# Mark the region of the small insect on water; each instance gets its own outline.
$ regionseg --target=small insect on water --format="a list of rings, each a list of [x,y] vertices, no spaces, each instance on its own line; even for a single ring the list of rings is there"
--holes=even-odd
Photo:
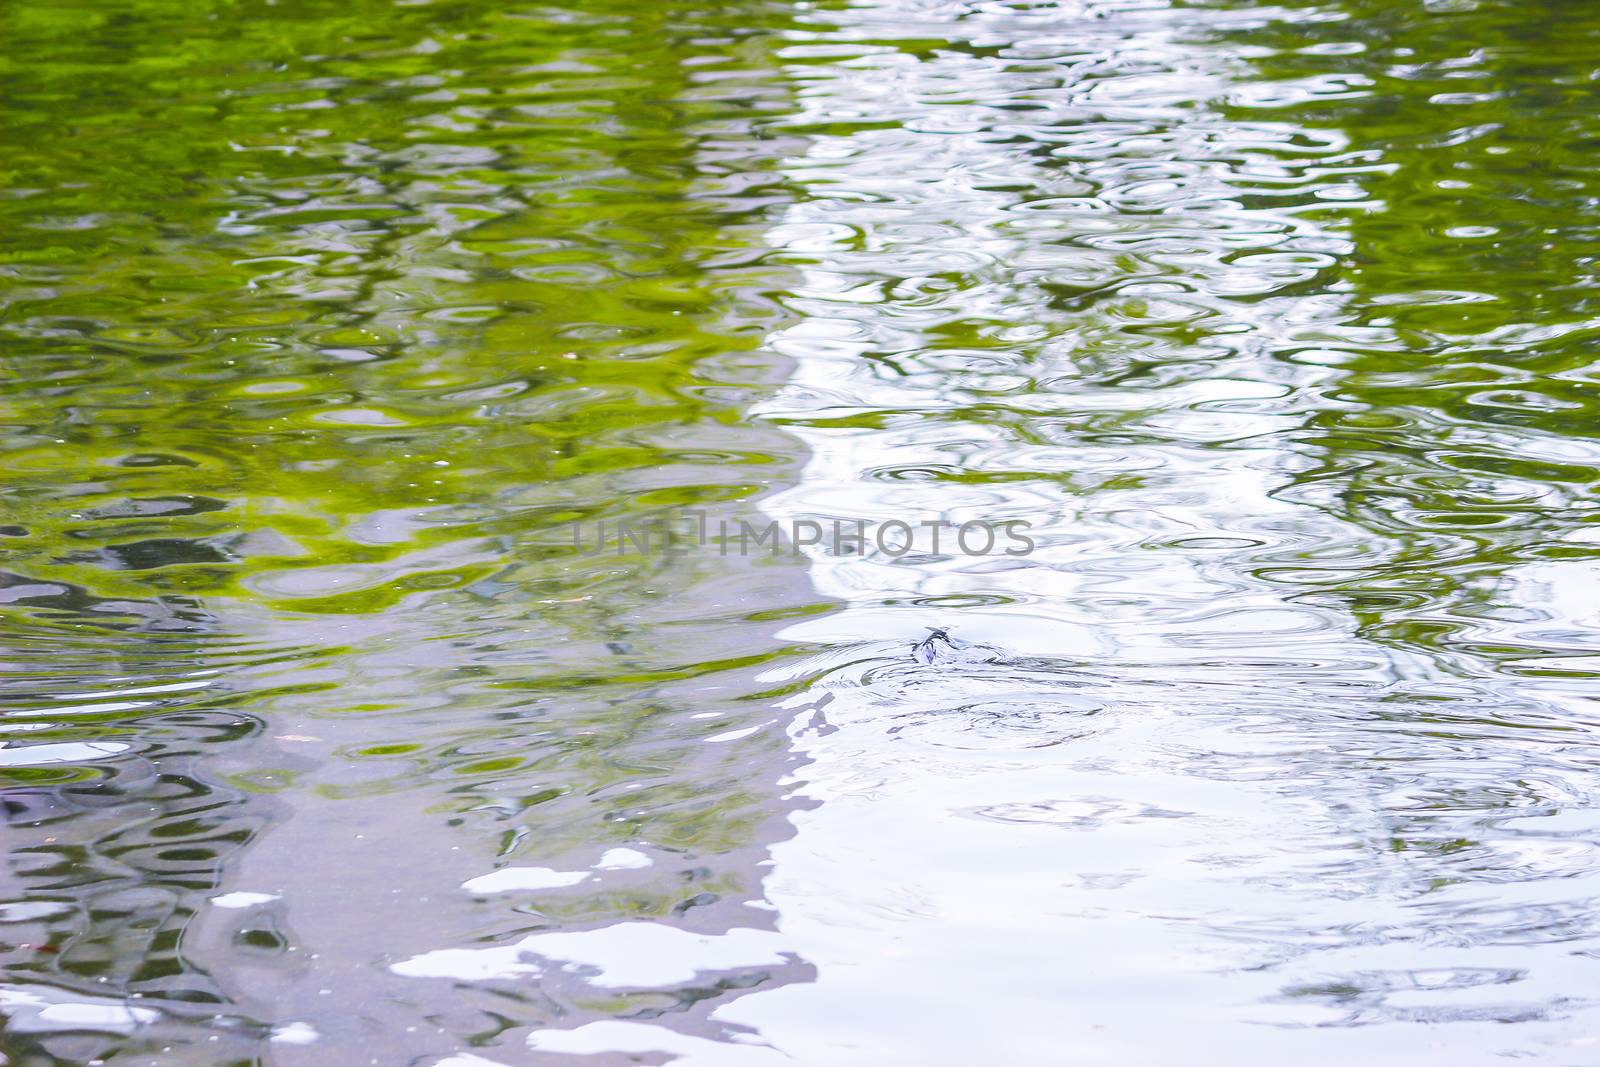
[[[958,646],[950,636],[947,630],[943,628],[927,627],[930,636],[912,645],[912,656],[918,661],[925,664],[932,664],[947,653],[956,650]]]

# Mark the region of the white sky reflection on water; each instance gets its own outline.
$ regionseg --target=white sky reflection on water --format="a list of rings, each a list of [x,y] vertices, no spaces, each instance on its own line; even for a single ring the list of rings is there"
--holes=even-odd
[[[591,930],[532,935],[515,944],[482,949],[454,949],[432,952],[392,965],[399,975],[479,980],[539,973],[549,965],[589,971],[587,981],[599,988],[668,987],[692,982],[699,974],[735,968],[785,963],[778,938],[772,932],[737,928],[720,935],[700,935],[654,922],[619,923]]]

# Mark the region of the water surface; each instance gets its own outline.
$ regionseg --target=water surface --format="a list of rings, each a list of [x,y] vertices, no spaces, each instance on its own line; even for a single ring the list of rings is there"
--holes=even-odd
[[[13,1063],[308,1064],[1135,1064],[1201,1057],[1241,1063],[1588,1063],[1600,1038],[1595,529],[1600,18],[1558,3],[914,2],[689,4],[115,3],[6,9],[0,214],[4,660],[0,664],[7,855],[0,881],[0,1049]],[[717,520],[1029,522],[1031,554],[835,552],[827,543],[742,554],[681,539],[678,552],[588,552],[570,531],[691,510]],[[949,627],[968,653],[919,663],[910,647],[931,626]]]

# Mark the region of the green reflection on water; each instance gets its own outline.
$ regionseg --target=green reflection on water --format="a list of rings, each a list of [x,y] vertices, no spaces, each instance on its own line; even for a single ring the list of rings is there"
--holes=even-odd
[[[1600,9],[1571,4],[1490,2],[1407,4],[1348,0],[1300,8],[1308,18],[1253,28],[1242,36],[1273,51],[1253,64],[1263,78],[1231,116],[1287,120],[1343,137],[1351,177],[1307,213],[1349,227],[1351,253],[1317,274],[1317,290],[1351,294],[1350,312],[1336,332],[1306,339],[1288,358],[1337,368],[1343,373],[1295,437],[1325,458],[1283,495],[1326,506],[1367,532],[1364,543],[1349,546],[1350,571],[1307,599],[1341,604],[1353,612],[1367,637],[1397,646],[1446,653],[1436,664],[1449,671],[1591,678],[1595,673],[1574,636],[1530,627],[1526,639],[1483,640],[1483,622],[1538,623],[1537,613],[1509,601],[1508,573],[1521,566],[1600,558],[1593,533],[1596,480],[1600,480],[1600,406],[1595,390],[1596,311],[1600,311],[1600,175],[1594,164],[1600,139],[1594,59],[1600,47]]]
[[[742,497],[783,461],[743,440],[718,455],[716,427],[737,424],[741,393],[736,357],[759,342],[774,314],[759,293],[771,282],[749,231],[781,189],[740,162],[755,123],[782,103],[768,87],[690,84],[694,76],[743,66],[748,10],[688,18],[672,6],[594,5],[529,13],[465,5],[135,5],[13,8],[4,123],[9,150],[0,253],[9,281],[0,355],[12,384],[3,408],[10,570],[105,597],[256,595],[303,612],[377,612],[419,591],[465,587],[509,565],[537,568],[553,552],[526,544],[534,531],[615,509],[617,472],[649,466],[716,462],[710,485],[665,478],[642,506]]]

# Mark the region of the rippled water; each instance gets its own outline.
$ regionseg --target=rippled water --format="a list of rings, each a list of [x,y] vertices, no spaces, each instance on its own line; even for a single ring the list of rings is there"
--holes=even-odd
[[[0,9],[0,366],[0,548],[0,798],[7,821],[0,879],[0,1052],[13,1064],[970,1064],[1593,1062],[1600,1053],[1600,648],[1596,343],[1600,330],[1600,10],[1552,0],[961,2],[479,5],[457,2],[18,3]],[[679,533],[674,551],[593,551],[595,530],[694,512],[708,523],[1027,523],[1032,553],[842,551],[828,540],[745,553]],[[914,655],[929,626],[955,640]]]

